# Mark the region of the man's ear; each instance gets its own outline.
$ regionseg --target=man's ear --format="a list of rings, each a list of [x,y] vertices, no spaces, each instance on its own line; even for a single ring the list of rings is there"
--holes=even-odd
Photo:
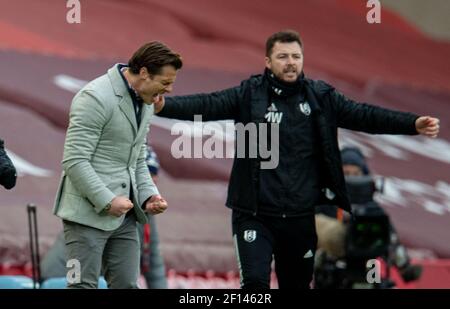
[[[148,71],[146,67],[142,67],[139,72],[139,77],[144,80],[148,78],[151,78],[151,74]]]
[[[265,65],[267,69],[270,69],[271,67],[271,62],[270,58],[266,56],[265,59]]]

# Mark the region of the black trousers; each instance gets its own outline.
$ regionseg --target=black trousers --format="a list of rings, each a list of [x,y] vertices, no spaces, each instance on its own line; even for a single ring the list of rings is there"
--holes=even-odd
[[[280,289],[308,289],[312,280],[315,253],[317,245],[317,239],[314,214],[302,217],[294,217],[282,218],[266,216],[255,216],[233,210],[232,217],[232,228],[241,281],[241,289],[270,289],[270,281],[272,257],[275,261],[275,271]]]

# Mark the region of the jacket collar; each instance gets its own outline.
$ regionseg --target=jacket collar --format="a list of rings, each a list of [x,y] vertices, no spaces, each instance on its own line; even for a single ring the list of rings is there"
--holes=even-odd
[[[124,97],[127,93],[128,95],[128,90],[127,86],[124,82],[122,76],[121,77],[119,70],[119,66],[122,65],[118,63],[109,69],[107,73],[112,85],[114,91],[117,96],[119,96]]]

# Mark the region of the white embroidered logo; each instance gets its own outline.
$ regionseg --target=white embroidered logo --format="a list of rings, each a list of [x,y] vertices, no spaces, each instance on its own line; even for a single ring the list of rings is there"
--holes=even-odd
[[[256,231],[254,230],[245,230],[244,233],[244,240],[248,242],[253,242],[256,238]]]
[[[303,102],[305,103],[299,103],[299,107],[301,111],[304,115],[309,116],[311,114],[311,110],[310,106],[308,102]]]
[[[281,111],[280,113],[273,102],[267,109],[268,113],[265,114],[265,118],[268,123],[276,123],[280,124],[283,116],[283,114]]]
[[[268,108],[267,111],[270,112],[277,112],[278,110],[273,102]]]
[[[273,87],[272,86],[273,91],[278,95],[280,95],[282,93],[282,89],[277,88]]]

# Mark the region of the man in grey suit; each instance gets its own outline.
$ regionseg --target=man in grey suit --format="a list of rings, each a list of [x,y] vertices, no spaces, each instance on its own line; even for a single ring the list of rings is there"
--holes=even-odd
[[[182,66],[182,58],[160,42],[151,42],[140,47],[129,60],[128,65],[116,64],[104,75],[90,82],[76,94],[72,102],[70,113],[70,121],[64,146],[63,173],[55,202],[54,213],[63,219],[64,233],[68,266],[71,267],[67,276],[69,288],[96,288],[102,267],[107,281],[110,288],[137,288],[140,251],[136,223],[147,223],[145,212],[155,215],[164,212],[168,204],[160,195],[149,174],[145,161],[145,138],[148,132],[150,119],[154,113],[153,103],[160,101],[163,94],[171,92],[178,71]]]

